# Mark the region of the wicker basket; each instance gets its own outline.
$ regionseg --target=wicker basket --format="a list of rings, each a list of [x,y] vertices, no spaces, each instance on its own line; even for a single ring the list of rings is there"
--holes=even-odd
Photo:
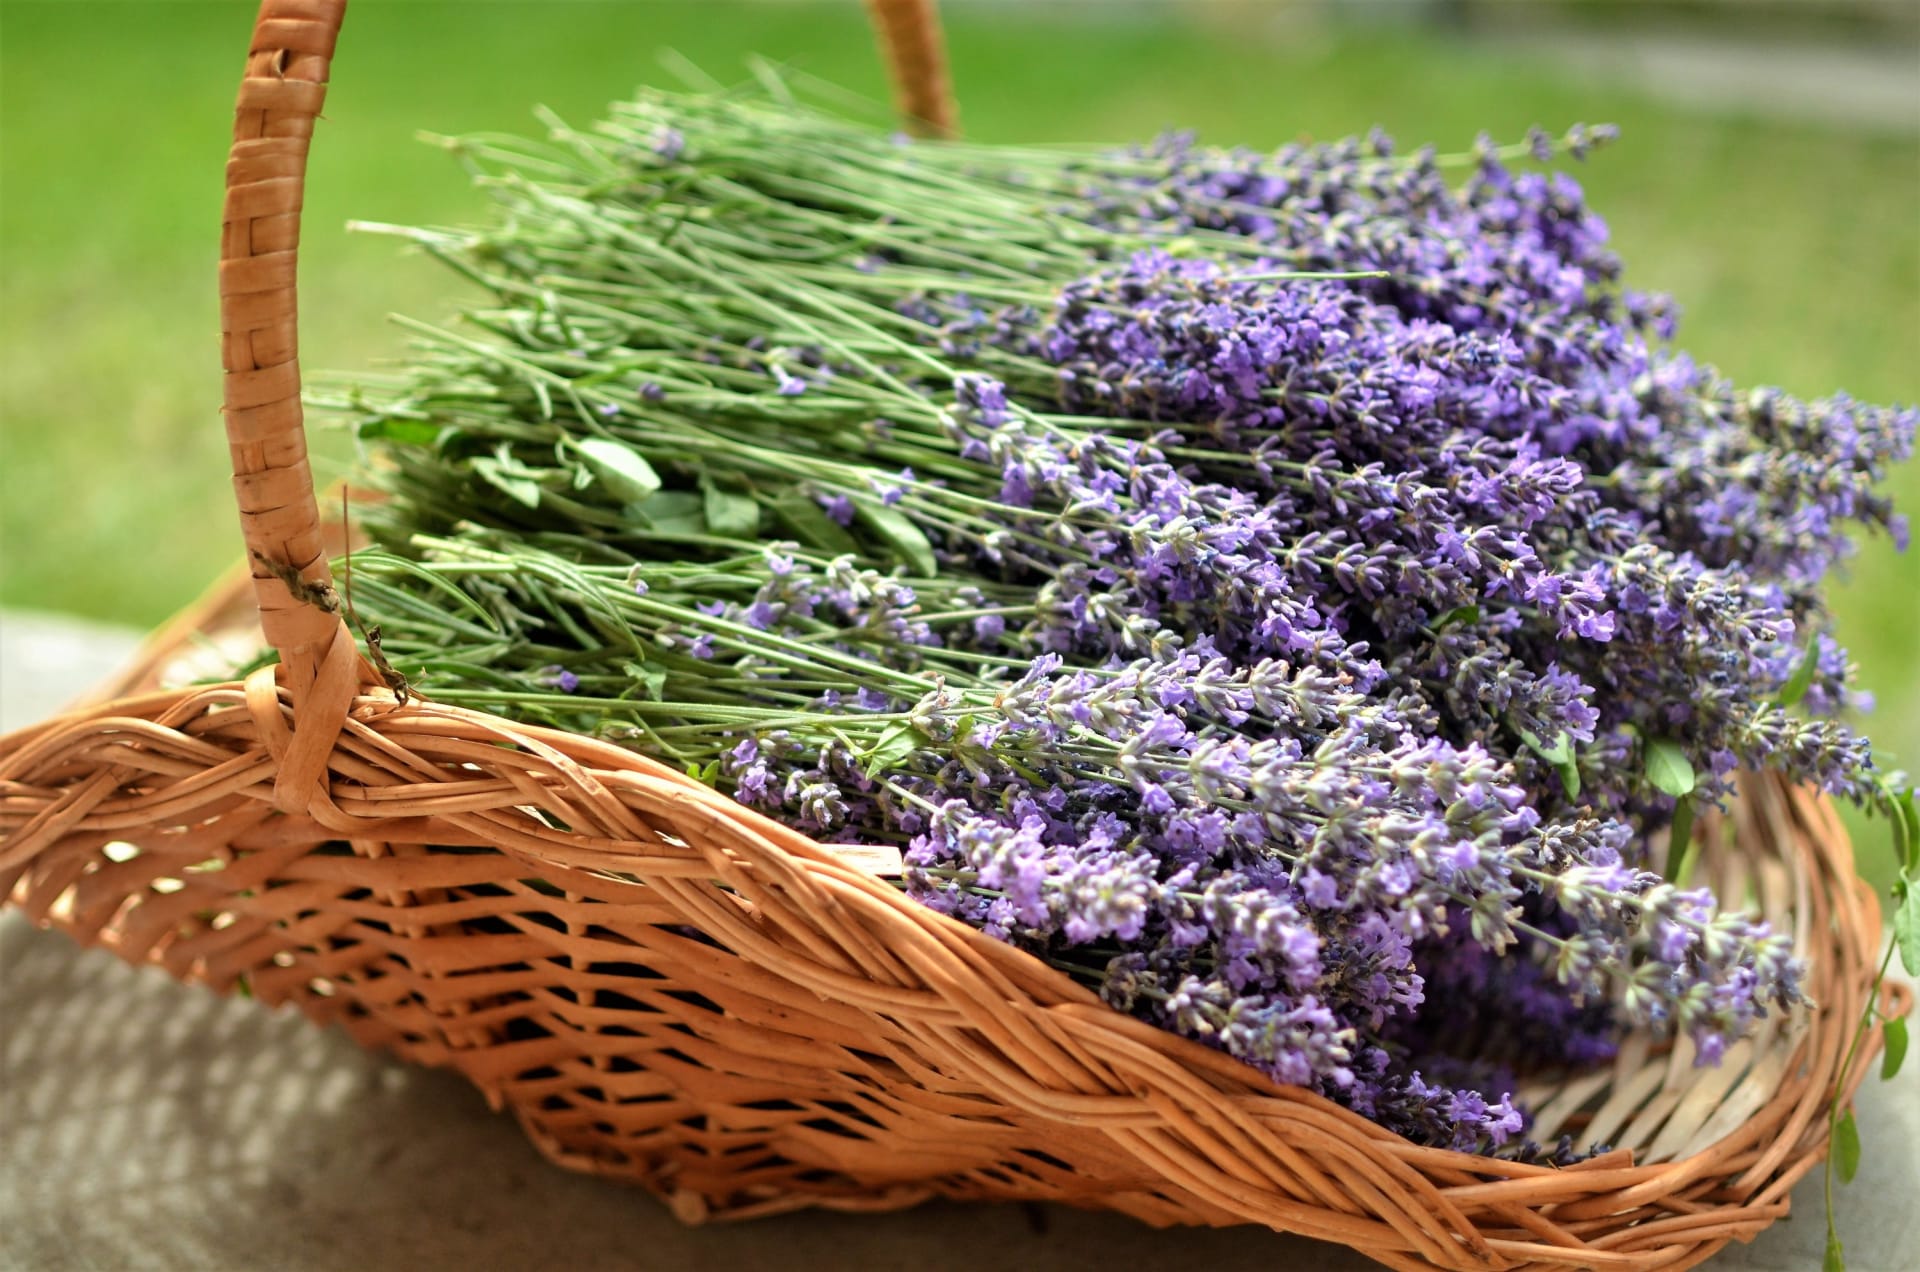
[[[879,878],[873,854],[812,842],[659,765],[613,745],[430,703],[396,704],[338,619],[294,597],[276,575],[327,583],[327,548],[305,459],[295,340],[294,270],[303,170],[344,0],[264,0],[240,94],[221,259],[228,434],[252,577],[236,576],[155,638],[116,697],[0,739],[0,894],[40,923],[226,993],[241,985],[414,1062],[458,1069],[560,1165],[644,1184],[688,1221],[818,1207],[875,1211],[942,1197],[1047,1200],[1122,1211],[1154,1224],[1256,1224],[1347,1244],[1391,1267],[1682,1269],[1785,1215],[1790,1188],[1823,1157],[1828,1105],[1851,1096],[1878,1046],[1877,1032],[1844,1069],[1842,1055],[1872,984],[1879,911],[1823,798],[1772,780],[1748,780],[1732,813],[1701,826],[1701,872],[1726,899],[1748,898],[1795,939],[1815,1006],[1770,1021],[1715,1069],[1695,1070],[1689,1048],[1630,1039],[1614,1067],[1525,1091],[1545,1138],[1567,1130],[1614,1151],[1563,1170],[1417,1147],[1330,1103],[1118,1012],[1037,960],[919,905]],[[908,112],[938,130],[950,119],[928,0],[873,1]],[[170,690],[169,668],[197,636],[244,627],[251,600],[281,662],[240,682]]]

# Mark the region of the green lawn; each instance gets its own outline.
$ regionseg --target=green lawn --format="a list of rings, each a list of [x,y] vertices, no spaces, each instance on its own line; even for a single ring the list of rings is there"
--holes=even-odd
[[[1920,399],[1920,144],[1913,135],[1872,135],[1677,111],[1442,39],[1377,30],[1294,46],[1225,29],[1136,18],[1110,22],[1024,16],[1016,6],[948,4],[952,51],[967,131],[981,140],[1124,140],[1181,125],[1214,140],[1262,146],[1383,126],[1404,140],[1461,149],[1481,130],[1517,139],[1531,123],[1617,122],[1625,136],[1582,174],[1639,285],[1675,292],[1684,308],[1683,344],[1738,378],[1818,395],[1843,387],[1871,401]],[[229,113],[253,6],[242,2],[113,3],[6,0],[0,4],[0,402],[6,499],[0,503],[0,602],[149,625],[186,600],[239,549],[224,479],[213,264]],[[744,5],[715,0],[461,4],[355,0],[312,163],[303,250],[304,354],[309,367],[357,368],[397,346],[384,314],[443,310],[448,281],[383,240],[347,236],[345,220],[461,220],[475,205],[454,165],[412,140],[413,132],[530,127],[535,102],[582,121],[639,81],[667,82],[656,53],[670,46],[719,76],[740,75],[745,53],[757,52],[878,97],[885,89],[856,3]],[[1837,596],[1843,634],[1882,705],[1872,731],[1888,753],[1920,758],[1920,561],[1872,543]],[[351,447],[336,435],[318,440],[325,470],[338,471]],[[1920,470],[1909,464],[1898,479],[1905,507],[1920,513]]]

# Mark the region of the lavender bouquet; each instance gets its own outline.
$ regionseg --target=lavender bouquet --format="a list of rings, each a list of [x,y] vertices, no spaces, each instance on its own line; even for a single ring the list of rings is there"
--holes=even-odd
[[[1913,446],[1915,412],[1737,388],[1671,348],[1672,307],[1622,288],[1604,227],[1556,164],[1608,138],[1605,129],[1401,158],[1382,136],[1256,155],[1171,138],[1125,153],[905,143],[781,101],[646,94],[590,130],[449,141],[501,209],[482,230],[398,230],[484,290],[455,331],[418,323],[407,366],[334,395],[376,455],[375,549],[353,557],[354,603],[413,687],[434,698],[622,739],[819,838],[900,847],[914,897],[1060,968],[1126,1011],[1334,1100],[1423,1145],[1572,1159],[1598,1145],[1531,1143],[1516,1074],[1604,1060],[1628,1025],[1679,1036],[1708,1065],[1762,1015],[1801,997],[1789,941],[1686,879],[1693,811],[1728,797],[1738,770],[1775,770],[1888,811],[1918,880],[1912,804],[1839,715],[1860,704],[1819,590],[1859,529],[1906,534],[1875,484]]]

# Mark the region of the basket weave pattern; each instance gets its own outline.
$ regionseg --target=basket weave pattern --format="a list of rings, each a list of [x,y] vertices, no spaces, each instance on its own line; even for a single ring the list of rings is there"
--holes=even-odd
[[[1749,780],[1730,815],[1706,820],[1700,868],[1726,898],[1750,897],[1796,940],[1816,1006],[1773,1021],[1714,1070],[1694,1071],[1689,1051],[1631,1040],[1614,1068],[1529,1091],[1541,1133],[1619,1146],[1571,1169],[1523,1165],[1415,1146],[1328,1102],[1108,1008],[1057,970],[903,897],[860,851],[815,843],[654,762],[609,744],[432,703],[397,704],[335,614],[301,427],[293,281],[304,160],[344,4],[334,0],[265,0],[240,94],[221,267],[229,436],[252,574],[205,609],[229,615],[249,587],[281,663],[235,683],[170,690],[151,683],[193,622],[171,628],[140,691],[0,739],[0,895],[39,922],[226,993],[241,986],[415,1062],[458,1069],[563,1166],[642,1182],[690,1221],[816,1206],[882,1210],[936,1197],[1052,1200],[1119,1210],[1155,1224],[1259,1224],[1347,1244],[1394,1268],[1686,1268],[1785,1214],[1790,1187],[1823,1156],[1827,1104],[1859,1083],[1876,1047],[1841,1060],[1873,977],[1879,916],[1826,801],[1768,778]],[[926,1],[871,3],[898,66],[919,58],[920,118],[942,128],[951,120]]]

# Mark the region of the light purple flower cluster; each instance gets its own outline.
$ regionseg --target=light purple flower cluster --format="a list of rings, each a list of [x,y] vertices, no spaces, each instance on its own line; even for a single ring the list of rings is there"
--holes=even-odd
[[[1408,1134],[1464,1148],[1499,1147],[1523,1127],[1489,1065],[1421,1045],[1403,1023],[1428,997],[1423,948],[1506,950],[1518,944],[1539,957],[1534,972],[1488,971],[1447,981],[1455,1018],[1554,1003],[1538,1022],[1580,1021],[1587,1043],[1533,1059],[1583,1059],[1601,1051],[1611,1019],[1592,1005],[1623,989],[1628,1019],[1690,1031],[1709,1051],[1797,992],[1786,944],[1626,863],[1627,827],[1597,818],[1543,822],[1510,769],[1477,745],[1444,742],[1418,703],[1361,691],[1347,673],[1268,658],[1236,667],[1204,638],[1127,662],[1087,667],[1043,653],[1014,681],[978,689],[942,688],[911,698],[873,692],[822,699],[825,711],[897,715],[911,741],[883,758],[836,739],[782,730],[740,741],[721,770],[739,797],[820,835],[906,843],[912,887],[930,904],[994,935],[1082,966],[1104,951],[1108,1000],[1254,1064],[1284,1082],[1309,1085]],[[837,564],[818,575],[782,557],[753,599],[733,602],[716,615],[803,635],[788,619],[833,617],[855,649],[875,621],[894,625],[916,609],[907,585]],[[1440,1083],[1429,1061],[1437,1057],[1459,1085]]]
[[[1095,283],[1077,313],[1071,293],[1041,347],[1063,369],[1061,395],[1083,408],[1205,424],[1209,445],[1316,466],[1325,463],[1328,441],[1347,473],[1335,511],[1422,524],[1435,512],[1431,481],[1528,493],[1533,478],[1566,479],[1566,468],[1489,474],[1483,434],[1540,458],[1569,456],[1583,481],[1518,526],[1549,542],[1565,565],[1532,585],[1561,596],[1571,564],[1585,565],[1589,596],[1621,630],[1602,667],[1575,670],[1609,705],[1640,700],[1683,720],[1604,713],[1595,766],[1618,767],[1621,728],[1676,736],[1720,776],[1736,763],[1757,764],[1779,743],[1802,773],[1847,791],[1866,760],[1862,746],[1829,729],[1788,725],[1761,706],[1789,678],[1807,643],[1794,632],[1823,618],[1816,585],[1851,548],[1853,527],[1884,528],[1904,547],[1907,528],[1877,488],[1889,466],[1911,455],[1917,414],[1836,399],[1807,405],[1769,388],[1743,393],[1687,358],[1649,347],[1674,332],[1671,302],[1620,290],[1606,229],[1567,174],[1513,173],[1483,139],[1474,175],[1456,192],[1429,151],[1401,161],[1378,133],[1365,140],[1286,148],[1274,156],[1202,151],[1176,136],[1144,152],[1166,166],[1131,199],[1094,195],[1110,220],[1229,230],[1259,240],[1294,268],[1385,271],[1385,278],[1284,286],[1291,299],[1260,304],[1294,341],[1334,337],[1320,351],[1276,347],[1265,322],[1195,333],[1191,288],[1165,285],[1182,267],[1159,261]],[[1459,686],[1454,706],[1505,699],[1510,682],[1527,698],[1527,662],[1496,657]],[[1817,635],[1817,672],[1806,696],[1817,713],[1847,704],[1844,653]],[[1460,628],[1449,641],[1463,654],[1422,670],[1395,663],[1394,674],[1472,667],[1477,633]],[[1574,128],[1563,147],[1578,158],[1612,131]],[[1477,383],[1487,386],[1485,416],[1454,432]],[[1491,363],[1486,381],[1427,360],[1444,349],[1453,362]],[[1376,447],[1382,429],[1406,436],[1416,464]],[[1420,367],[1452,380],[1452,394],[1415,374]],[[1276,411],[1264,415],[1248,392],[1271,394]],[[1536,132],[1535,157],[1551,156],[1556,144]],[[1156,276],[1143,298],[1129,272]],[[1402,562],[1434,554],[1415,542]]]
[[[1076,410],[1152,422],[1152,441],[1116,443],[1136,486],[1149,476],[1159,524],[1192,527],[1190,569],[1232,573],[1247,608],[1206,626],[1229,652],[1268,652],[1262,634],[1285,621],[1292,654],[1335,654],[1356,670],[1370,657],[1398,684],[1417,685],[1452,724],[1501,753],[1524,761],[1521,738],[1565,740],[1593,806],[1647,812],[1632,784],[1605,777],[1633,773],[1634,738],[1671,737],[1706,761],[1708,793],[1719,794],[1732,768],[1788,756],[1794,772],[1850,792],[1868,763],[1864,745],[1837,725],[1781,718],[1767,706],[1800,657],[1796,626],[1812,616],[1809,565],[1838,553],[1821,545],[1793,558],[1799,597],[1777,571],[1756,575],[1721,546],[1717,565],[1669,543],[1660,520],[1615,495],[1625,464],[1595,458],[1591,446],[1549,455],[1560,421],[1583,408],[1572,392],[1528,367],[1512,341],[1409,317],[1341,282],[1236,282],[1216,265],[1150,254],[1111,274],[1067,290],[1053,318],[1028,341],[1059,367],[1059,397]],[[1821,472],[1801,482],[1811,494],[1793,512],[1843,542],[1840,510],[1899,528],[1871,487],[1887,464],[1911,449],[1913,414],[1830,409],[1799,414],[1844,421],[1850,445],[1819,449]],[[989,434],[1019,505],[1041,487],[1081,517],[1093,503],[1052,439],[1003,425]],[[1844,657],[1825,657],[1816,704],[1840,700]],[[963,409],[984,390],[962,384],[958,417],[990,426],[993,415]],[[1764,535],[1776,520],[1754,509],[1742,534]],[[1797,463],[1749,440],[1759,466]],[[1210,529],[1231,542],[1232,552],[1211,553]],[[1156,614],[1128,598],[1126,614]]]
[[[1186,136],[1168,136],[1139,154],[1163,170],[1130,183],[1104,180],[1087,191],[1088,200],[1110,224],[1225,230],[1272,246],[1292,269],[1381,272],[1384,276],[1358,283],[1360,291],[1413,317],[1431,318],[1461,332],[1480,331],[1510,336],[1528,359],[1563,382],[1578,382],[1590,372],[1607,373],[1643,355],[1634,334],[1671,338],[1675,315],[1668,299],[1618,289],[1621,261],[1607,246],[1608,228],[1586,205],[1578,183],[1566,173],[1515,172],[1499,161],[1495,147],[1482,137],[1473,175],[1457,189],[1430,149],[1406,158],[1394,157],[1392,141],[1379,132],[1328,144],[1287,146],[1272,156],[1199,149]],[[1575,127],[1563,145],[1576,159],[1613,137],[1613,129]],[[1536,133],[1535,151],[1551,156],[1556,146]],[[1570,421],[1569,442],[1587,421]]]
[[[1009,409],[1002,384],[980,376],[961,375],[947,423],[961,455],[998,469],[1002,527],[982,539],[979,554],[990,567],[1035,570],[1049,576],[1037,595],[1037,627],[1029,634],[1041,648],[1120,655],[1146,648],[1158,634],[1205,634],[1230,656],[1275,654],[1335,662],[1370,688],[1382,674],[1364,646],[1339,638],[1336,595],[1322,595],[1317,580],[1324,572],[1371,583],[1371,563],[1335,536],[1298,536],[1252,492],[1185,474],[1149,443],[1097,433],[1069,434],[1037,424],[1027,413]]]

